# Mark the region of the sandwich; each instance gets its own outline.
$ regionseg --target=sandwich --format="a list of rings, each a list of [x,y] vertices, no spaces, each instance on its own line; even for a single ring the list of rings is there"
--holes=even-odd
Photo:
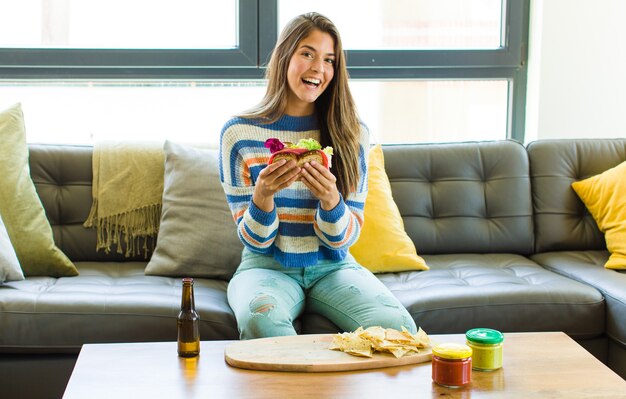
[[[331,168],[331,160],[333,153],[333,148],[328,146],[322,149],[321,144],[314,139],[301,139],[295,144],[288,142],[282,142],[276,138],[271,138],[265,141],[265,147],[270,149],[271,154],[268,165],[281,159],[285,159],[288,161],[292,159],[296,161],[298,166],[302,167],[307,162],[315,161],[327,168]]]

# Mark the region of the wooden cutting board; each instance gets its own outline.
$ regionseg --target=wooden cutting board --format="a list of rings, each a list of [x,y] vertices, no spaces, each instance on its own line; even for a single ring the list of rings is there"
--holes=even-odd
[[[225,361],[232,366],[245,369],[275,371],[312,372],[346,371],[390,367],[431,361],[431,348],[423,349],[417,354],[395,358],[392,354],[375,352],[372,358],[358,357],[339,351],[328,349],[332,341],[332,334],[315,334],[311,335],[303,335],[255,339],[235,342],[225,348]]]

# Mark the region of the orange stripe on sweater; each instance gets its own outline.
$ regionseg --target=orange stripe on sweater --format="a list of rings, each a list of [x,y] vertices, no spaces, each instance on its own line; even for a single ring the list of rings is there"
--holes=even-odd
[[[258,165],[267,164],[270,158],[266,156],[260,156],[258,157],[247,158],[243,166],[241,175],[243,181],[246,186],[252,185],[250,169],[251,166]]]
[[[279,215],[278,213],[279,220],[284,221],[306,222],[310,222],[314,221],[314,214],[308,214],[302,215],[294,214],[280,213]]]
[[[245,213],[246,209],[245,209],[238,211],[233,217],[234,221],[237,222],[239,218],[243,217],[243,216]]]
[[[362,217],[358,214],[353,212],[352,214],[356,219],[360,227],[362,228],[364,221]]]
[[[266,164],[269,162],[269,157],[267,156],[261,156],[257,157],[248,158],[245,162],[249,165],[253,165]]]
[[[245,186],[251,186],[252,184],[251,175],[250,177],[250,172],[249,168],[247,164],[244,164],[243,169],[242,167],[241,177],[243,182]]]
[[[241,233],[245,240],[249,242],[253,245],[257,247],[261,248],[269,246],[269,243],[263,243],[259,242],[251,237],[244,228],[243,224],[240,228]]]
[[[351,216],[350,219],[348,227],[343,240],[332,245],[339,247],[344,245],[351,239],[351,235],[354,227],[354,220]]]
[[[353,218],[350,218],[350,221],[343,240],[338,242],[327,241],[334,247],[339,247],[343,246],[347,242],[348,242],[351,237],[352,232],[354,225]],[[319,232],[323,237],[323,233],[319,227],[316,221],[314,219],[314,229]]]

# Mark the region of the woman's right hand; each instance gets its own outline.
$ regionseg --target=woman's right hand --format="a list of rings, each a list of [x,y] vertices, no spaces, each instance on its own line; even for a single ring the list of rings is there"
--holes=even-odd
[[[300,172],[300,168],[294,160],[287,161],[283,159],[266,167],[260,172],[256,182],[252,198],[255,205],[262,210],[266,212],[271,212],[274,208],[274,194],[279,191],[289,186],[298,179]]]

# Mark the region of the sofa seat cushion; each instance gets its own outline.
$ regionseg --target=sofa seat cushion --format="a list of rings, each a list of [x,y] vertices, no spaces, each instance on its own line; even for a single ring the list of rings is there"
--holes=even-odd
[[[610,255],[608,251],[568,251],[550,252],[533,255],[532,259],[552,271],[594,287],[604,295],[606,303],[606,328],[608,336],[626,346],[626,270],[611,270],[604,267]]]
[[[462,333],[473,327],[490,327],[506,332],[561,330],[576,339],[587,339],[603,334],[605,325],[604,297],[594,288],[567,278],[543,268],[528,258],[512,254],[459,254],[455,255],[432,255],[423,257],[432,270],[421,272],[412,272],[378,275],[407,308],[419,325],[429,334],[444,333]]]
[[[20,352],[35,348],[53,351],[77,350],[85,343],[161,341],[175,341],[177,337],[176,318],[180,309],[181,293],[181,283],[179,278],[144,276],[145,262],[76,262],[80,276],[66,278],[34,277],[21,281],[10,282],[0,286],[0,324],[3,332],[0,336],[0,352]],[[238,339],[235,317],[227,304],[226,291],[227,283],[223,281],[197,278],[194,281],[195,306],[200,316],[200,335],[202,340],[227,339]]]

